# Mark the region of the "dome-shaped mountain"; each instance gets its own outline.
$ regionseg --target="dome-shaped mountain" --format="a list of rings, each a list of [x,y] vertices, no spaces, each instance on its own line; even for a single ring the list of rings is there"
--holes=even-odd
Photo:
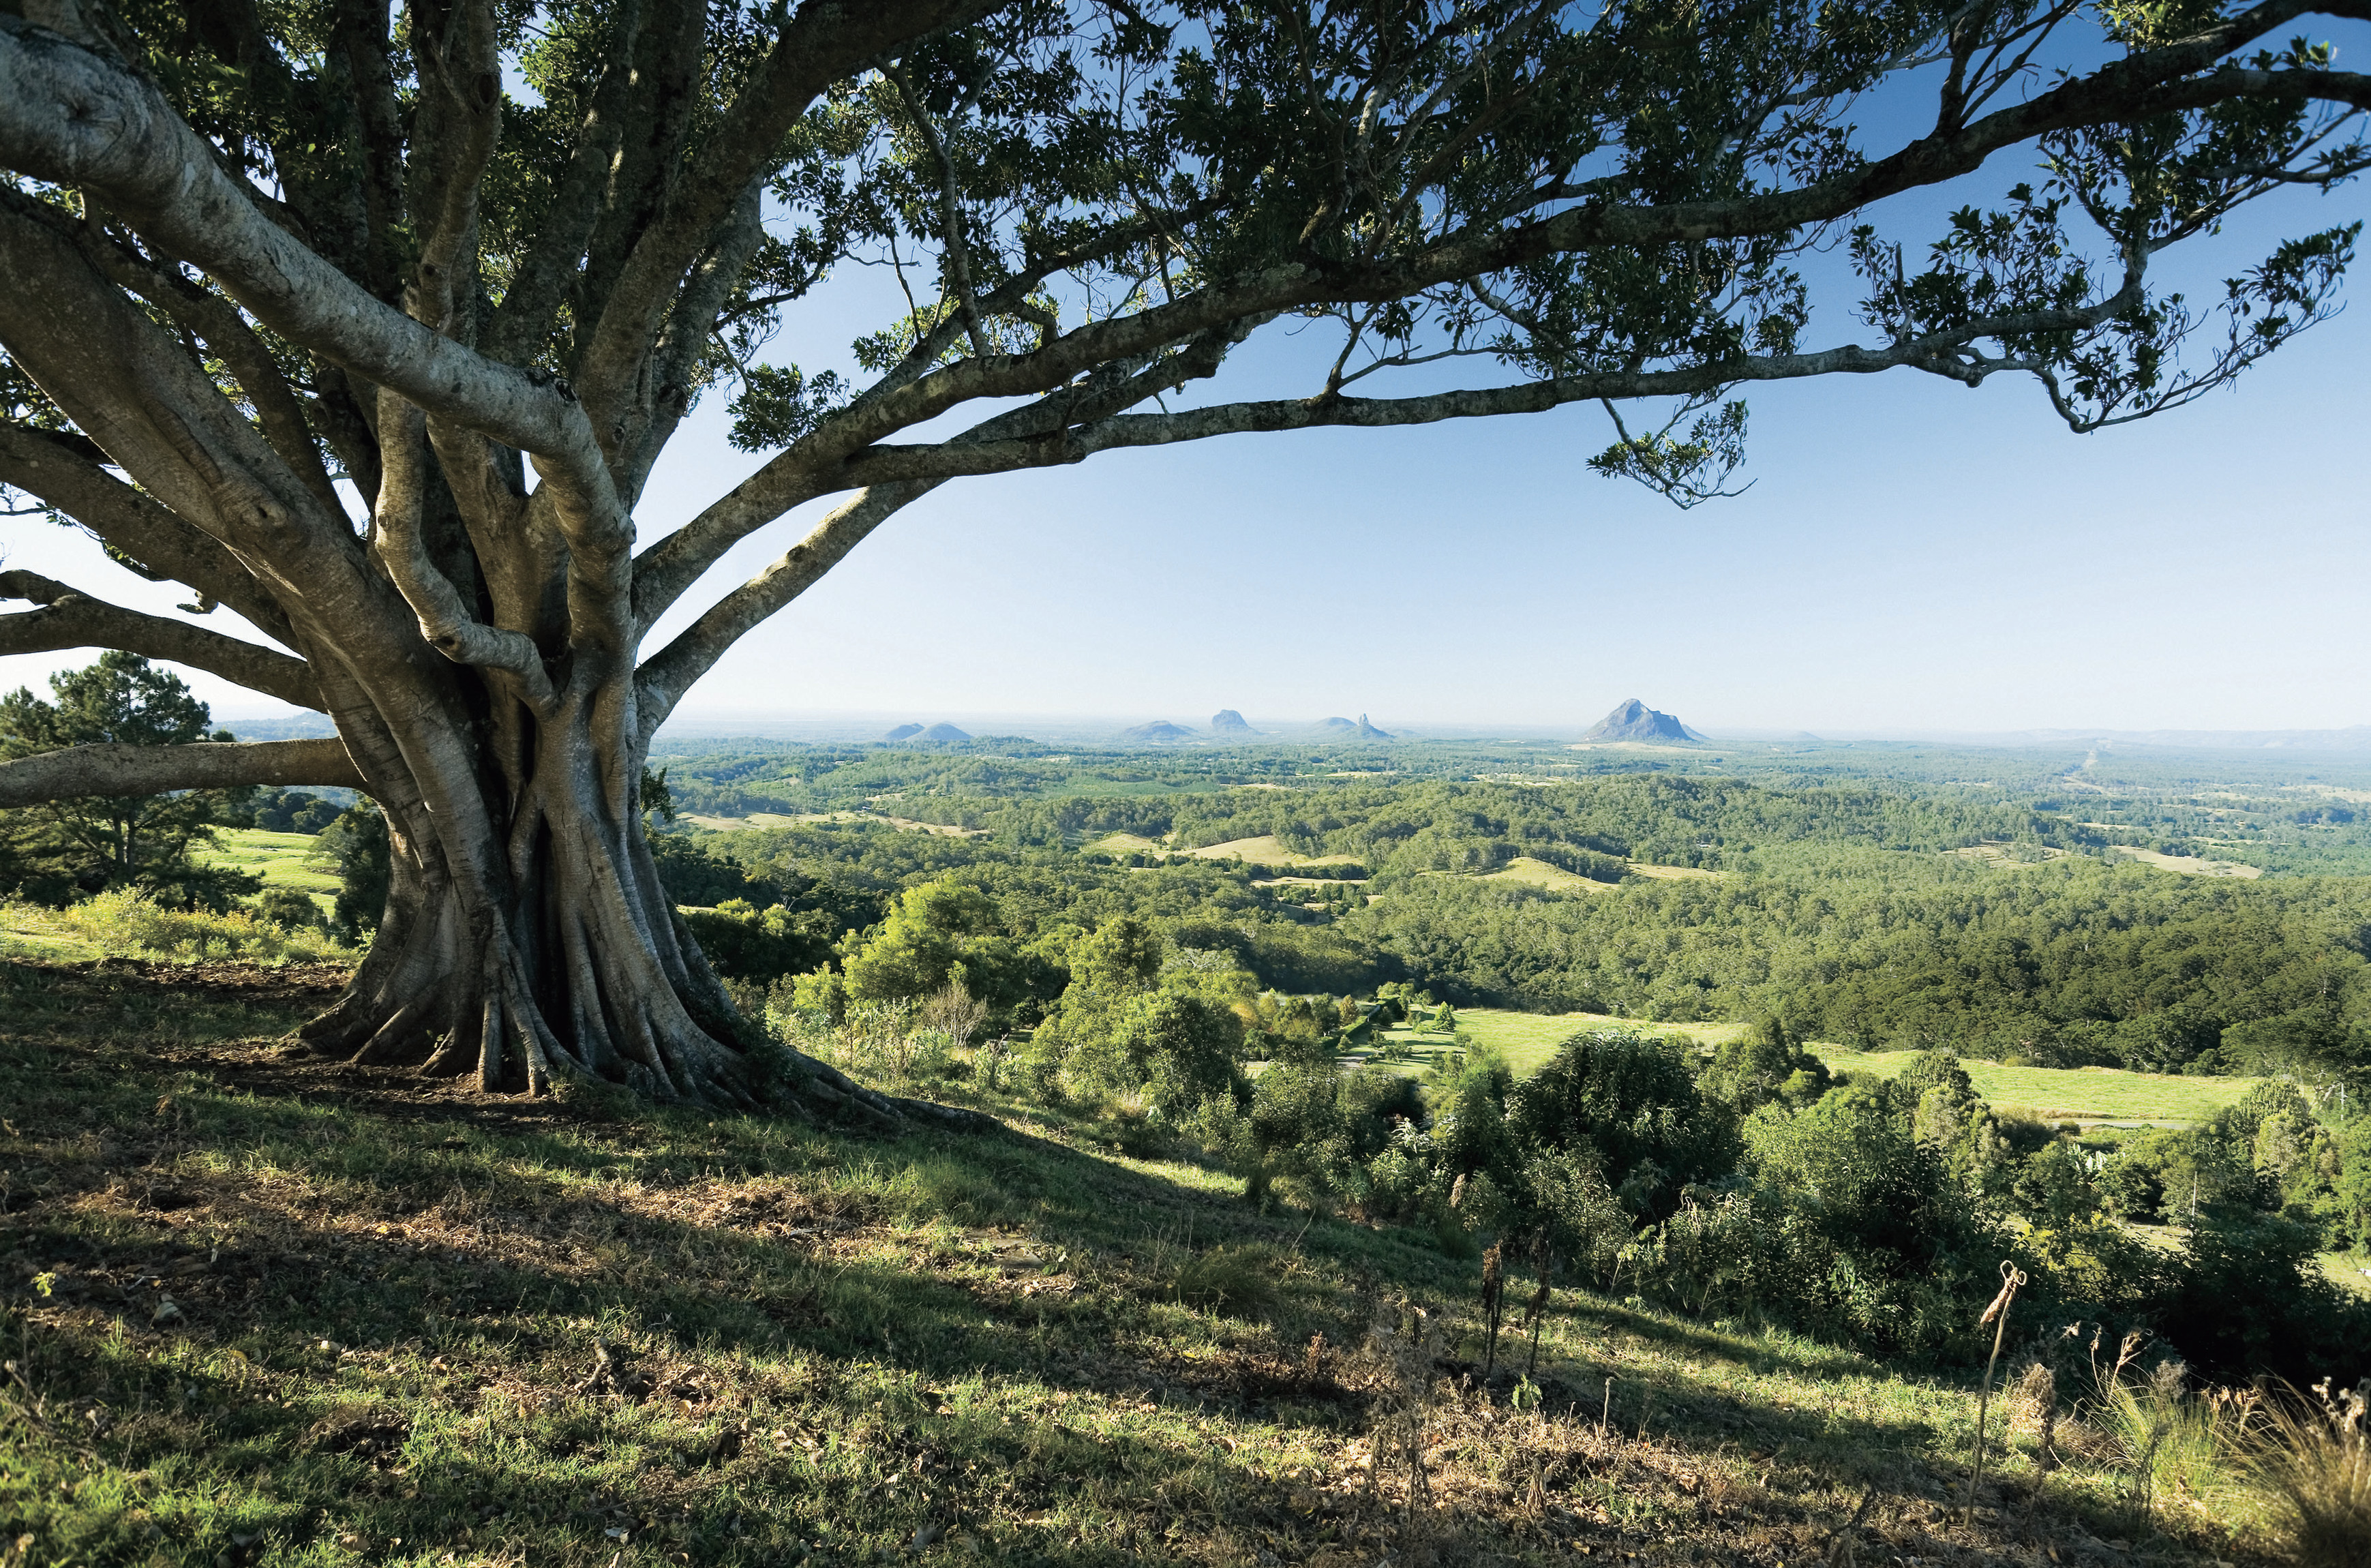
[[[1247,723],[1238,710],[1225,708],[1215,714],[1209,721],[1209,728],[1213,734],[1223,736],[1249,735],[1256,732]]]
[[[1671,715],[1648,708],[1635,697],[1619,704],[1582,737],[1583,743],[1626,742],[1667,744],[1698,743],[1706,738]]]
[[[1119,737],[1125,742],[1140,744],[1173,744],[1196,739],[1195,731],[1162,721],[1128,728]]]
[[[894,743],[906,741],[922,733],[923,727],[918,723],[908,722],[893,728],[883,736],[884,742]]]

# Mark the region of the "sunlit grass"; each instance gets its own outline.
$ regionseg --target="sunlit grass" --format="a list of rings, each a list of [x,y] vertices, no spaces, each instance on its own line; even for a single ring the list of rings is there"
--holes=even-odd
[[[2200,1122],[2241,1099],[2260,1079],[2145,1074],[2102,1067],[2066,1069],[2008,1066],[1981,1059],[1961,1059],[1978,1093],[1992,1104],[2027,1106],[2046,1120],[2121,1120]],[[1829,1066],[1891,1078],[1905,1069],[1917,1054],[1907,1051],[1856,1053],[1817,1047]]]
[[[1494,1009],[1458,1009],[1455,1013],[1458,1028],[1477,1044],[1503,1051],[1519,1077],[1532,1074],[1552,1058],[1558,1047],[1576,1033],[1593,1029],[1637,1029],[1676,1036],[1698,1045],[1715,1044],[1737,1036],[1744,1026],[1726,1023],[1656,1023],[1582,1012],[1550,1015]],[[1399,1070],[1420,1074],[1457,1048],[1452,1035],[1422,1032],[1403,1024],[1386,1031],[1385,1040],[1398,1056]]]
[[[325,916],[331,914],[341,883],[334,868],[320,852],[318,836],[253,829],[220,829],[214,844],[197,846],[191,857],[201,864],[226,866],[261,877],[265,888],[292,888],[312,896]]]

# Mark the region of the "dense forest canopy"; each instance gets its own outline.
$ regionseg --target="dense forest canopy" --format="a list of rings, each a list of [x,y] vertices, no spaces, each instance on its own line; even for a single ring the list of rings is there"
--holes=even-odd
[[[536,1088],[589,1075],[667,1099],[807,1094],[797,1060],[755,1081],[731,999],[676,921],[643,834],[639,790],[653,733],[718,660],[904,508],[944,486],[1154,445],[1322,427],[1385,427],[1592,407],[1607,417],[1579,463],[1692,505],[1726,492],[1743,460],[1749,385],[1906,368],[1972,386],[2012,376],[2077,432],[2175,410],[2231,380],[2333,311],[2361,225],[2341,212],[2226,270],[2222,296],[2202,307],[2166,285],[2169,261],[2273,191],[2342,187],[2371,160],[2357,133],[2371,79],[2339,68],[2320,22],[2365,17],[2361,0],[2076,6],[2035,1],[1575,6],[1491,0],[1315,6],[959,0],[786,5],[229,3],[40,5],[0,18],[0,484],[101,540],[121,568],[194,591],[179,617],[122,609],[98,586],[8,571],[0,591],[40,606],[0,624],[15,651],[95,646],[189,664],[334,718],[335,738],[237,744],[66,746],[0,766],[0,804],[246,785],[356,787],[378,801],[392,836],[387,914],[349,997],[307,1032],[324,1049]],[[655,462],[701,397],[726,400],[735,443],[767,459],[681,527],[644,545],[635,517]],[[1292,332],[1319,344],[1293,397],[1246,397],[1237,350]],[[893,269],[906,308],[853,326],[830,315],[829,274],[858,263]],[[761,350],[792,318],[849,332],[855,375],[765,361]],[[721,593],[700,586],[735,546],[815,504],[773,565]],[[1879,216],[1888,197],[1948,188],[1967,202],[1929,233]],[[1816,249],[1849,259],[1819,301]]]

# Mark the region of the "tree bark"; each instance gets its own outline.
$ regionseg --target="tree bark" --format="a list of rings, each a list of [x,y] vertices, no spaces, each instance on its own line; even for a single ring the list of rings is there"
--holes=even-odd
[[[848,1119],[886,1127],[903,1121],[900,1105],[813,1059],[755,1037],[677,918],[645,842],[637,794],[644,754],[627,703],[598,688],[537,720],[517,704],[425,728],[418,717],[406,721],[394,778],[372,780],[389,824],[392,881],[383,922],[346,995],[298,1034],[316,1049],[368,1064],[418,1066],[433,1076],[472,1076],[485,1091],[545,1093],[607,1082],[657,1101],[765,1105],[817,1120]],[[356,725],[360,750],[376,751],[367,720]]]
[[[126,797],[184,790],[219,789],[260,785],[315,785],[358,788],[364,783],[340,740],[321,739],[249,743],[202,743],[183,746],[96,744],[70,747],[0,763],[0,809],[16,808],[72,796]]]

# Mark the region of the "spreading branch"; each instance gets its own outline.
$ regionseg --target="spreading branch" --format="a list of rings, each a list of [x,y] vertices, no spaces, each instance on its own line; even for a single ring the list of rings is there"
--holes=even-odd
[[[1593,201],[1529,223],[1475,225],[1399,256],[1328,260],[1310,256],[1083,326],[1027,353],[976,355],[876,389],[783,452],[644,557],[653,581],[636,584],[637,614],[646,626],[727,548],[799,504],[889,473],[855,455],[968,401],[1039,395],[1111,362],[1147,355],[1236,320],[1336,305],[1397,301],[1574,253],[1611,248],[1636,251],[1805,231],[1844,217],[1884,198],[1972,173],[1995,154],[2067,128],[2194,110],[2241,98],[2292,98],[2371,108],[2371,77],[2331,71],[2215,67],[2216,60],[2319,7],[2299,0],[2267,0],[2192,37],[2131,56],[1971,123],[1927,136],[1893,154],[1796,188],[1718,200],[1637,204]],[[1544,382],[1502,393],[1463,395],[1474,412],[1523,411],[1568,400]],[[1247,429],[1357,422],[1380,411],[1365,405],[1330,418],[1260,411]],[[1702,381],[1723,378],[1727,366],[1651,373]],[[1654,393],[1592,389],[1573,397],[1649,396]],[[1375,422],[1420,422],[1392,411]],[[1226,433],[1223,421],[1205,421],[1206,433]],[[1886,368],[1838,360],[1834,369]],[[961,329],[952,318],[939,328],[943,336]],[[990,461],[975,451],[963,463]]]
[[[75,797],[124,798],[181,790],[295,785],[368,789],[341,740],[330,738],[249,743],[201,743],[180,745],[96,744],[61,749],[0,764],[0,808],[16,808]]]
[[[295,635],[279,606],[227,549],[153,498],[105,471],[100,460],[106,455],[86,438],[0,421],[0,483],[35,496],[69,517],[150,575],[168,578],[193,588],[206,599],[230,606],[262,632],[287,646],[295,647]]]
[[[40,609],[0,617],[0,654],[42,652],[86,647],[120,650],[199,668],[300,708],[321,709],[323,702],[312,673],[303,661],[199,627],[110,605],[48,578],[25,571],[0,571],[0,598],[26,600],[44,606]]]
[[[888,484],[865,490],[827,514],[801,542],[754,578],[723,598],[643,665],[638,680],[640,711],[645,733],[654,733],[679,699],[742,636],[793,601],[894,513],[935,488],[939,480]]]
[[[476,353],[369,294],[318,254],[264,216],[154,86],[63,39],[0,15],[0,162],[37,179],[84,188],[156,244],[209,273],[247,310],[286,339],[423,407],[535,455],[539,473],[568,491],[561,509],[579,528],[622,527],[601,452],[581,408],[557,383]]]

